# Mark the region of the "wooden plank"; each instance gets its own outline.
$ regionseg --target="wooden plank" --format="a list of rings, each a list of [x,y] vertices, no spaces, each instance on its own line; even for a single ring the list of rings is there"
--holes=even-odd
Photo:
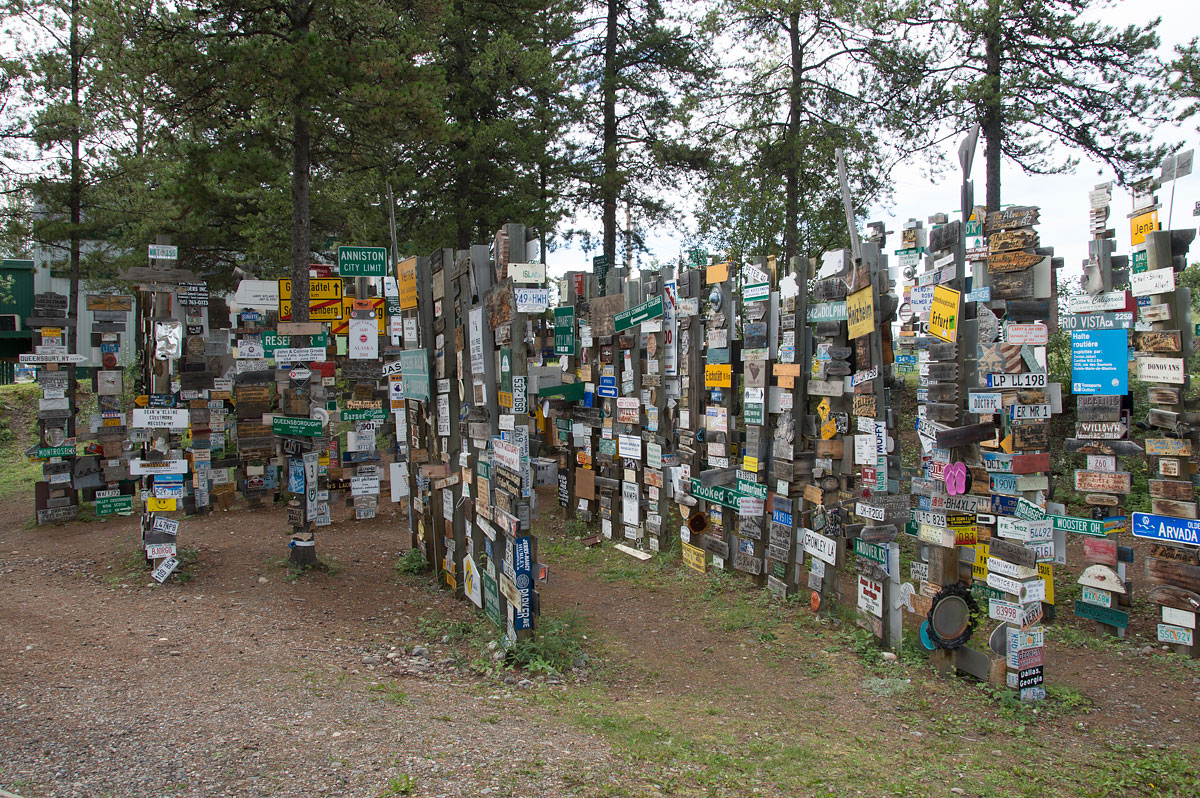
[[[1006,302],[1005,311],[1008,319],[1015,322],[1044,321],[1050,317],[1050,304],[1048,300],[1019,299],[1011,299]]]
[[[1171,585],[1159,585],[1152,588],[1147,595],[1149,601],[1159,605],[1187,611],[1200,611],[1200,593]]]
[[[1156,499],[1152,498],[1152,513],[1160,515],[1164,515],[1193,520],[1197,520],[1197,504],[1194,502],[1184,502],[1165,499]]]
[[[1121,396],[1102,396],[1082,395],[1077,397],[1077,421],[1082,422],[1114,422],[1119,421],[1121,412]]]
[[[1149,584],[1171,586],[1195,593],[1200,594],[1200,566],[1192,565],[1177,561],[1156,557],[1146,557],[1144,561],[1146,579]]]
[[[1037,206],[1017,206],[987,213],[984,228],[986,233],[990,234],[996,232],[1035,225],[1039,222],[1040,210]]]
[[[1034,292],[1034,276],[1033,269],[1029,269],[1019,272],[999,272],[991,274],[991,300],[1006,299],[1013,299],[1032,296]]]
[[[994,439],[996,434],[996,426],[990,422],[971,425],[936,432],[936,445],[940,448],[954,448]]]
[[[1035,454],[1017,454],[1013,456],[1012,463],[1012,473],[1017,474],[1030,474],[1050,470],[1050,452]]]
[[[1182,334],[1180,330],[1156,330],[1154,331],[1139,331],[1134,334],[1135,347],[1138,351],[1154,353],[1176,353],[1181,351],[1182,345]]]
[[[1150,556],[1173,560],[1194,565],[1200,565],[1200,550],[1192,547],[1177,546],[1163,543],[1152,542],[1150,546]]]
[[[1149,484],[1149,494],[1154,498],[1189,501],[1195,498],[1193,483],[1185,481],[1150,479]]]
[[[1093,471],[1077,469],[1074,476],[1076,490],[1086,492],[1102,492],[1122,494],[1128,494],[1131,489],[1131,474],[1127,472],[1115,472]]]
[[[1125,437],[1127,430],[1125,422],[1075,422],[1075,433],[1078,438],[1097,440],[1118,440]]]
[[[1038,420],[1013,423],[1011,427],[1014,449],[1022,450],[1031,449],[1049,449],[1049,434],[1050,426],[1049,421]]]
[[[1150,402],[1158,404],[1175,405],[1180,403],[1180,388],[1172,386],[1154,385],[1148,386],[1148,398]]]
[[[989,253],[996,253],[1037,247],[1039,240],[1037,232],[1030,229],[1015,229],[1011,230],[997,231],[988,237],[988,247]]]
[[[1000,273],[1008,273],[1022,271],[1030,268],[1043,260],[1045,256],[1019,251],[1009,251],[989,254],[987,261],[988,272],[994,277]]]

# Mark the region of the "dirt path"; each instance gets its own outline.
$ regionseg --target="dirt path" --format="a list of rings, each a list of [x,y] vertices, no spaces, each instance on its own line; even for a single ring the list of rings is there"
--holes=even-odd
[[[733,579],[716,579],[564,541],[561,524],[544,519],[540,531],[552,579],[542,595],[548,617],[573,611],[585,617],[589,651],[600,665],[581,683],[481,679],[467,664],[490,655],[479,639],[442,638],[445,630],[480,627],[479,615],[418,577],[398,576],[393,568],[405,524],[399,514],[341,526],[320,536],[320,551],[336,560],[338,572],[285,581],[282,513],[240,511],[184,521],[183,542],[199,549],[199,568],[187,583],[153,587],[136,561],[134,519],[37,529],[22,525],[28,509],[16,501],[1,509],[0,540],[0,785],[23,796],[432,796],[932,794],[1078,794],[1078,784],[1099,785],[1093,794],[1139,794],[1129,786],[1157,780],[1160,795],[1195,778],[1200,672],[1128,649],[1052,649],[1047,671],[1066,696],[1038,716],[1007,706],[964,682],[930,676],[919,658],[888,664],[844,627],[816,619],[800,605],[775,605]],[[1014,766],[1046,778],[1014,783]]]

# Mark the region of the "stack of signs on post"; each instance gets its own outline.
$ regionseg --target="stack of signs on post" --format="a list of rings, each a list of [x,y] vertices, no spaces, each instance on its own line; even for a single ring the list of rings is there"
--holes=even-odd
[[[614,535],[632,543],[636,549],[650,548],[647,538],[647,523],[649,519],[643,512],[642,472],[650,443],[656,439],[648,433],[643,419],[643,410],[648,419],[650,413],[646,400],[650,398],[651,389],[642,390],[643,368],[640,325],[649,321],[652,330],[659,326],[663,308],[658,275],[648,275],[644,280],[626,282],[624,288],[632,307],[614,316],[615,349],[612,356],[619,396],[613,400],[606,400],[606,404],[614,409],[613,437],[616,441],[616,473],[620,482],[619,495],[613,498],[620,506],[612,508],[614,516],[619,518],[620,535]],[[657,448],[656,457],[661,468],[661,448]],[[658,548],[659,540],[654,536],[654,548]],[[652,331],[649,338],[654,342]]]
[[[922,544],[923,557],[912,570],[922,581],[911,602],[917,616],[926,616],[922,635],[935,643],[932,659],[936,669],[953,672],[968,639],[962,630],[935,623],[935,611],[941,602],[962,601],[953,594],[959,578],[959,544],[974,543],[976,497],[968,492],[969,461],[974,461],[977,443],[994,437],[992,426],[970,423],[963,413],[965,349],[974,342],[964,335],[964,309],[972,305],[963,301],[964,276],[966,267],[963,224],[939,214],[929,220],[936,226],[929,230],[925,270],[916,277],[921,301],[914,301],[914,316],[921,319],[921,333],[915,340],[919,355],[917,435],[921,445],[920,466],[910,485],[917,504],[911,509],[909,530],[915,533]]]
[[[91,345],[100,352],[100,368],[93,371],[93,390],[97,399],[97,413],[91,420],[90,429],[100,461],[99,474],[101,485],[92,489],[85,489],[85,497],[95,501],[95,509],[98,516],[117,514],[127,515],[132,512],[134,487],[128,469],[129,456],[124,445],[130,434],[128,424],[130,408],[122,406],[124,373],[119,364],[123,336],[127,333],[126,322],[134,307],[132,295],[89,294],[85,300],[92,317]],[[43,339],[47,328],[42,328]]]
[[[1143,422],[1149,429],[1144,445],[1149,462],[1151,513],[1133,513],[1133,535],[1152,541],[1145,563],[1145,577],[1150,589],[1148,598],[1160,606],[1161,620],[1157,627],[1157,639],[1182,654],[1195,656],[1196,613],[1200,610],[1200,521],[1197,514],[1193,457],[1200,429],[1188,420],[1184,402],[1191,384],[1186,364],[1193,351],[1193,330],[1190,317],[1191,289],[1174,283],[1175,274],[1187,266],[1187,251],[1195,235],[1195,229],[1157,231],[1145,218],[1157,209],[1152,193],[1147,201],[1135,190],[1134,240],[1144,234],[1146,249],[1146,270],[1129,276],[1135,296],[1141,292],[1150,299],[1144,306],[1139,295],[1139,325],[1135,333],[1137,377],[1149,383],[1148,397],[1150,404]]]
[[[854,352],[854,372],[851,376],[851,413],[855,430],[855,523],[847,527],[848,537],[854,538],[855,565],[858,576],[858,624],[870,630],[883,646],[898,650],[901,644],[902,614],[894,599],[899,593],[899,549],[897,541],[900,525],[907,521],[908,501],[899,496],[898,468],[900,459],[890,453],[894,447],[890,431],[895,424],[887,381],[891,374],[891,327],[898,304],[892,292],[886,257],[880,253],[885,241],[881,230],[862,246],[862,259],[855,269],[856,285],[867,284],[848,296],[848,333]]]
[[[1043,603],[1053,604],[1054,529],[1046,508],[1050,485],[1050,418],[1058,400],[1058,386],[1048,384],[1047,359],[1049,308],[1038,303],[1052,298],[1053,288],[1044,284],[1047,250],[1041,248],[1034,227],[1040,213],[1035,207],[1015,207],[986,214],[984,225],[988,243],[987,272],[991,290],[989,310],[978,310],[976,329],[978,338],[978,379],[973,387],[993,403],[980,417],[989,416],[999,428],[976,438],[984,450],[984,468],[955,474],[956,488],[968,489],[959,478],[987,480],[994,531],[984,562],[989,598],[989,616],[1007,626],[1007,685],[1027,701],[1045,698],[1041,660]],[[1005,317],[998,336],[992,334],[993,311]],[[977,561],[984,547],[977,546]],[[999,435],[998,447],[991,441]]]
[[[740,314],[742,321],[741,358],[742,384],[743,395],[740,403],[744,428],[743,448],[732,457],[731,467],[735,469],[737,490],[740,494],[735,524],[730,525],[734,533],[736,551],[732,552],[733,568],[755,577],[760,585],[769,579],[765,569],[769,542],[768,529],[765,523],[765,510],[768,496],[769,438],[766,424],[766,395],[771,349],[768,330],[772,326],[771,309],[775,266],[774,259],[756,258],[753,263],[742,266]],[[772,582],[773,592],[777,595],[785,591],[780,583]],[[730,392],[738,388],[735,376]],[[776,549],[776,556],[785,553]]]
[[[340,475],[335,462],[327,457],[334,437],[327,434],[329,418],[324,374],[333,375],[332,368],[326,369],[328,340],[323,321],[279,322],[278,333],[265,332],[259,337],[264,343],[263,355],[274,359],[274,370],[265,373],[273,379],[279,409],[271,418],[270,430],[282,453],[282,473],[278,485],[289,494],[287,508],[291,547],[315,547],[315,527],[330,523],[328,492]],[[271,385],[255,375],[237,389],[244,399],[251,398],[258,404],[269,402]],[[274,469],[258,475],[259,466],[251,460],[246,466],[248,496],[251,479],[262,478],[261,490],[269,489],[269,479]],[[323,488],[320,484],[320,466],[324,456],[329,484]],[[239,401],[239,419],[245,415],[253,419],[258,406],[243,410]],[[279,344],[268,351],[267,343]]]
[[[251,508],[262,506],[269,484],[274,484],[274,467],[268,468],[276,453],[275,422],[266,422],[276,405],[275,378],[273,367],[267,355],[264,340],[271,332],[265,329],[263,315],[255,311],[241,311],[238,325],[234,329],[233,354],[234,360],[233,393],[236,420],[235,433],[239,463],[235,480]],[[223,507],[228,499],[229,482],[214,484],[215,495]]]
[[[851,496],[842,490],[844,479],[848,484],[860,464],[870,467],[877,465],[877,450],[872,411],[869,432],[859,433],[853,410],[852,386],[859,349],[855,338],[870,334],[874,323],[874,295],[868,267],[853,260],[848,250],[826,252],[818,269],[812,300],[806,311],[813,355],[807,381],[808,415],[800,432],[814,439],[811,466],[805,463],[809,483],[803,486],[805,514],[803,545],[809,564],[807,579],[812,610],[819,610],[827,601],[839,599],[840,585],[836,569],[845,555],[846,511],[841,504]],[[854,332],[849,331],[850,307],[854,307]],[[864,364],[863,372],[874,364]]]
[[[805,385],[809,372],[806,366],[812,346],[807,323],[808,292],[800,288],[801,275],[793,273],[779,279],[778,347],[776,360],[772,363],[767,406],[769,417],[771,472],[767,485],[774,490],[768,496],[765,519],[767,523],[768,587],[776,596],[790,595],[798,589],[802,575],[798,566],[806,560],[798,530],[802,527],[802,516],[819,503],[822,493],[818,484],[813,484],[812,467],[814,453],[804,451],[803,432],[807,410]]]
[[[666,416],[668,383],[669,346],[674,340],[674,290],[668,291],[667,281],[671,273],[668,268],[657,273],[642,273],[647,299],[652,302],[657,300],[662,310],[661,315],[641,321],[639,348],[644,355],[640,371],[641,383],[638,395],[644,420],[639,430],[643,440],[643,457],[640,483],[644,494],[645,505],[644,532],[647,547],[652,551],[665,550],[669,544],[671,528],[666,521],[668,509],[665,469],[669,465],[670,423]]]
[[[38,414],[39,442],[27,451],[30,460],[43,462],[43,480],[35,485],[35,515],[38,525],[74,519],[78,512],[78,489],[101,487],[98,460],[94,455],[77,459],[75,406],[76,388],[76,365],[88,359],[71,353],[68,336],[75,335],[76,319],[68,318],[68,296],[48,292],[34,294],[33,315],[24,320],[25,326],[35,330],[33,353],[18,356],[21,363],[35,365],[37,382],[41,391]]]
[[[1095,622],[1097,631],[1122,637],[1129,620],[1127,613],[1117,607],[1130,605],[1125,584],[1125,568],[1118,533],[1127,527],[1123,503],[1131,488],[1131,474],[1123,469],[1122,457],[1137,452],[1139,446],[1128,439],[1130,420],[1126,407],[1128,401],[1129,331],[1133,326],[1133,313],[1128,311],[1125,291],[1113,291],[1114,274],[1124,274],[1125,258],[1113,257],[1113,230],[1106,228],[1112,185],[1102,183],[1089,194],[1092,237],[1083,277],[1084,296],[1072,298],[1071,312],[1060,318],[1060,326],[1071,333],[1071,391],[1078,399],[1074,436],[1066,441],[1066,450],[1086,457],[1085,468],[1074,471],[1074,486],[1091,508],[1091,518],[1055,518],[1055,528],[1082,534],[1086,570],[1080,575],[1081,595],[1074,605],[1075,616]]]
[[[705,304],[703,399],[704,417],[695,436],[698,446],[698,470],[693,470],[690,484],[692,496],[707,505],[707,524],[695,524],[703,530],[703,548],[712,555],[712,566],[717,569],[724,569],[738,563],[749,569],[754,555],[743,552],[740,558],[734,555],[740,550],[732,533],[742,494],[734,487],[737,469],[733,465],[738,455],[736,447],[737,419],[733,412],[734,367],[731,355],[732,318],[735,313],[730,262],[708,265],[705,271],[705,286],[701,301]]]
[[[708,524],[707,514],[699,510],[699,502],[684,486],[690,486],[691,474],[702,471],[703,437],[707,429],[705,409],[707,393],[702,386],[705,372],[701,345],[705,329],[701,309],[707,302],[708,289],[705,284],[707,256],[694,259],[694,267],[680,272],[676,281],[677,298],[676,315],[678,323],[677,362],[679,393],[674,419],[678,434],[673,457],[676,464],[668,472],[679,520],[679,531],[684,564],[701,573],[707,572],[709,553],[705,546],[705,535]]]

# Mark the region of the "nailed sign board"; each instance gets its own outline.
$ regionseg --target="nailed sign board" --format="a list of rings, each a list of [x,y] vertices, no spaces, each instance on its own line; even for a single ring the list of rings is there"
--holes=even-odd
[[[388,259],[387,249],[382,247],[344,246],[339,246],[337,250],[338,269],[340,275],[344,277],[375,276],[383,277],[387,275]]]
[[[1119,312],[1115,313],[1102,312],[1098,313],[1065,314],[1059,316],[1059,328],[1064,331],[1083,330],[1132,329],[1134,325],[1134,314],[1130,312]]]
[[[873,288],[869,286],[848,296],[846,303],[848,318],[848,338],[855,339],[875,331],[873,293]]]
[[[1132,294],[1137,297],[1156,295],[1169,292],[1175,290],[1175,276],[1173,270],[1168,268],[1130,274],[1130,279]]]
[[[1085,294],[1067,297],[1067,303],[1068,311],[1073,314],[1084,313],[1090,313],[1096,311],[1115,311],[1122,310],[1126,307],[1127,299],[1124,291],[1116,291],[1094,295]]]
[[[804,529],[803,546],[805,551],[817,559],[836,567],[837,544],[835,540],[824,536],[811,530]]]
[[[132,412],[132,427],[150,429],[156,428],[185,429],[189,426],[190,413],[188,409],[160,408],[134,408]]]
[[[1146,381],[1176,384],[1185,384],[1185,360],[1178,358],[1138,357],[1137,362],[1137,374],[1138,378]]]
[[[937,338],[950,343],[956,343],[961,294],[959,291],[939,285],[934,289],[929,321],[929,332]]]
[[[638,325],[645,321],[663,316],[665,311],[664,298],[660,295],[629,309],[615,314],[613,318],[614,332],[622,332]]]
[[[1200,546],[1200,521],[1146,513],[1134,512],[1133,517],[1132,529],[1134,536],[1169,543]]]
[[[508,273],[515,283],[524,284],[540,284],[546,282],[546,268],[545,264],[539,263],[509,263],[508,268]]]

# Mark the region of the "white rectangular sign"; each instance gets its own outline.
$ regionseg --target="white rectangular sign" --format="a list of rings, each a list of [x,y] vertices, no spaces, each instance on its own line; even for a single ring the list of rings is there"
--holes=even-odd
[[[177,408],[134,408],[132,416],[132,427],[137,428],[155,429],[153,428],[186,429],[189,425],[189,410]]]

